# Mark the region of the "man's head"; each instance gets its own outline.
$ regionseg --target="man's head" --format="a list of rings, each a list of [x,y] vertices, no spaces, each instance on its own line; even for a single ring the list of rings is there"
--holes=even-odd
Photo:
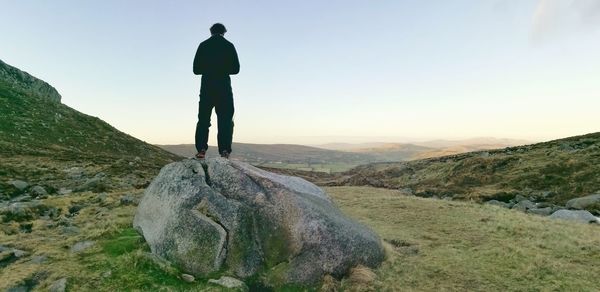
[[[210,29],[211,35],[224,35],[227,30],[226,29],[224,25],[220,23],[216,23],[212,25]]]

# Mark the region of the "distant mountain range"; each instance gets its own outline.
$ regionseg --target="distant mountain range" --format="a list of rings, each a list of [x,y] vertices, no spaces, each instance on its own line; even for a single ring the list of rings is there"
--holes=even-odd
[[[343,143],[336,143],[313,146],[290,144],[264,144],[234,143],[233,147],[234,151],[233,156],[237,159],[257,165],[267,167],[296,169],[310,171],[319,171],[330,172],[343,171],[359,165],[377,162],[392,162],[405,161],[489,149],[493,149],[525,144],[528,142],[521,140],[486,138],[478,138],[456,141],[438,140],[415,143],[361,143],[357,144]],[[191,157],[197,152],[193,144],[180,144],[178,145],[156,145],[166,150],[184,157]],[[213,147],[209,147],[209,156],[217,156],[217,150]]]

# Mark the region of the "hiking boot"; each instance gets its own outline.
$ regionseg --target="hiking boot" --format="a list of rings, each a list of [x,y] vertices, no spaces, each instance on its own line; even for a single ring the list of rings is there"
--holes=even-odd
[[[225,150],[220,152],[221,157],[228,159],[229,159],[230,155],[230,151]]]
[[[203,149],[199,151],[195,156],[196,159],[204,159],[206,156],[206,151],[207,150]]]

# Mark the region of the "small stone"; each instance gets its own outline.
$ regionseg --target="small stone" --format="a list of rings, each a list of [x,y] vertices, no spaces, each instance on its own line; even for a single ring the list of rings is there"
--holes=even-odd
[[[63,195],[67,195],[72,193],[72,190],[64,188],[60,188],[58,192],[58,194]]]
[[[67,278],[61,278],[53,283],[49,288],[49,291],[52,292],[63,292],[66,290]]]
[[[14,249],[13,248],[13,253],[16,258],[20,258],[26,256],[27,254],[28,253],[22,250]]]
[[[190,283],[195,281],[195,277],[191,275],[187,274],[183,273],[185,274],[181,274],[181,278],[186,282]]]
[[[108,178],[105,173],[100,172],[93,177],[84,182],[83,184],[75,188],[75,192],[80,192],[89,191],[98,193],[103,192],[111,188],[110,183]]]
[[[85,170],[81,167],[73,167],[71,168],[66,170],[67,176],[70,179],[74,180],[78,180],[84,177],[85,175]]]
[[[80,233],[80,229],[78,227],[74,226],[61,226],[61,233],[65,235],[76,235]]]
[[[135,205],[136,203],[136,202],[135,198],[131,195],[128,194],[121,197],[120,200],[121,205]]]
[[[37,256],[33,256],[30,261],[31,263],[36,264],[41,264],[46,262],[47,260],[47,256],[41,255]]]
[[[519,202],[528,200],[527,198],[521,195],[516,195],[514,199],[518,204]]]
[[[94,200],[94,202],[99,203],[103,203],[107,200],[108,196],[107,193],[101,193],[97,195],[96,196]]]
[[[35,197],[42,196],[46,196],[48,194],[46,190],[41,186],[37,185],[32,188],[30,192]]]
[[[21,191],[22,191],[28,187],[30,185],[26,182],[21,180],[12,180],[8,182],[10,183],[9,184],[13,185],[13,186]]]
[[[110,270],[104,272],[100,275],[104,278],[108,278],[112,275],[112,271]]]
[[[511,208],[511,209],[520,211],[525,212],[530,209],[532,209],[536,208],[536,204],[528,200],[523,200],[521,201],[520,201]]]
[[[73,253],[77,253],[89,248],[95,245],[95,242],[93,241],[81,241],[83,242],[78,242],[74,245],[71,247],[70,252]]]
[[[83,209],[84,206],[78,204],[70,206],[68,211],[69,211],[70,214],[74,214],[78,213],[81,209]]]
[[[249,290],[245,283],[235,278],[226,276],[222,276],[221,278],[217,279],[209,279],[207,283],[211,283],[222,286],[226,288],[233,289],[239,289],[242,291],[247,291]]]

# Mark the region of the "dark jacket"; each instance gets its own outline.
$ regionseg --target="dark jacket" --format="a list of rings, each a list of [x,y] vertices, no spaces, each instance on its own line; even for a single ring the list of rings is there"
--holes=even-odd
[[[195,55],[193,66],[193,70],[194,74],[215,77],[227,76],[239,73],[240,66],[236,50],[233,44],[220,35],[214,35],[200,44]]]

